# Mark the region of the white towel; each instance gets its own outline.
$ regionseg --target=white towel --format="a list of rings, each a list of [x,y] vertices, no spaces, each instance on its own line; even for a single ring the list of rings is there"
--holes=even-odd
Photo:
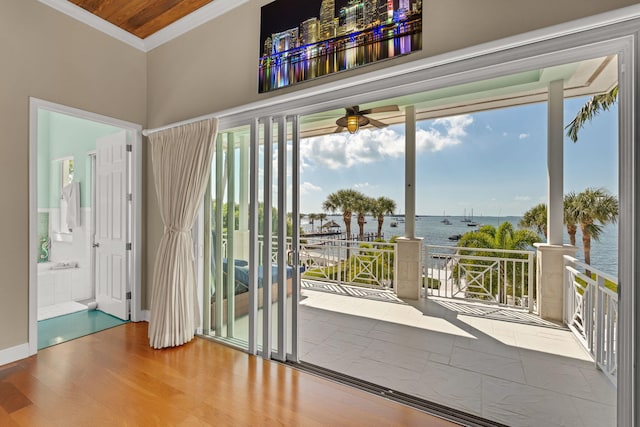
[[[70,230],[76,227],[80,226],[80,187],[78,182],[73,182],[62,188],[62,197],[67,203],[66,221],[67,225]]]

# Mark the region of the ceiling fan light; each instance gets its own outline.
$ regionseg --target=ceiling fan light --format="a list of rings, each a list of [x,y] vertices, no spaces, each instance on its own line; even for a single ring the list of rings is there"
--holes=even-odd
[[[359,127],[359,120],[358,116],[354,115],[351,115],[347,117],[347,126],[346,126],[348,130],[351,134],[355,134],[358,131]]]

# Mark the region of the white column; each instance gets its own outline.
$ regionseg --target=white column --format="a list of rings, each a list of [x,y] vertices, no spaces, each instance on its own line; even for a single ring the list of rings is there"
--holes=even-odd
[[[563,245],[563,202],[564,196],[563,173],[563,151],[564,129],[563,107],[564,97],[564,84],[563,80],[557,80],[549,83],[548,94],[548,144],[547,153],[548,161],[547,165],[548,169],[548,214],[547,222],[548,238],[548,244],[553,245]]]
[[[411,239],[415,238],[415,187],[416,165],[416,123],[415,106],[407,106],[405,112],[405,237]]]
[[[569,245],[560,245],[538,244],[533,245],[537,248],[536,263],[537,296],[538,314],[542,319],[560,322],[564,322],[564,282],[565,278],[564,261],[563,255],[568,255],[574,257],[576,253],[576,247]]]
[[[419,299],[422,276],[422,248],[423,238],[415,238],[415,181],[416,159],[416,119],[414,106],[408,106],[405,111],[406,118],[405,131],[405,236],[397,240],[395,287],[398,297],[415,300]]]
[[[564,124],[563,112],[564,94],[564,83],[561,79],[549,83],[548,92],[548,143],[547,152],[548,190],[547,243],[536,244],[537,254],[537,299],[539,315],[545,319],[563,322],[564,296],[563,290],[564,282],[564,268],[563,255],[575,255],[575,248],[568,245],[563,245],[563,216],[564,211],[563,158]]]

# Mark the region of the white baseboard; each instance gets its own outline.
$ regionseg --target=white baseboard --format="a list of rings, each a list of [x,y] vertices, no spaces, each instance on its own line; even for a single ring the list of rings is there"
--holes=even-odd
[[[29,343],[25,343],[13,347],[2,350],[0,350],[0,366],[20,360],[26,358],[30,356],[29,349]]]
[[[140,312],[140,316],[138,320],[141,321],[149,322],[150,318],[150,310],[141,310]]]

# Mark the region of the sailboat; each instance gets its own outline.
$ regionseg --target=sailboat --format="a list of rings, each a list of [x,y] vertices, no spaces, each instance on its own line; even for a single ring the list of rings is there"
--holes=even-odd
[[[446,218],[446,213],[447,212],[443,211],[443,217],[444,217],[440,222],[446,225],[451,225],[451,223],[447,217]]]
[[[471,219],[467,220],[469,221],[464,221],[467,222],[467,226],[471,227],[475,227],[478,226],[478,223],[473,221],[473,208],[471,211]]]
[[[466,213],[466,209],[464,209],[464,215],[462,220],[460,221],[463,222],[467,223],[472,222],[472,220],[468,218],[467,219]]]

